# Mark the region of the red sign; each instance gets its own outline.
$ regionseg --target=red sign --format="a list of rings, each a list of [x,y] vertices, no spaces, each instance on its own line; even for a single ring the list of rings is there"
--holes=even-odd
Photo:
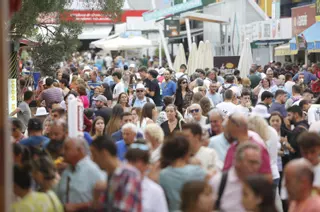
[[[81,22],[89,24],[90,23],[114,23],[114,21],[109,18],[103,11],[85,10],[73,10],[71,11],[67,11],[62,14],[61,13],[59,17],[58,14],[59,13],[40,14],[38,18],[38,22],[40,23],[51,24],[55,24],[59,22],[58,18],[59,19],[63,21],[74,22]],[[145,10],[126,10],[128,11],[123,11],[123,12],[120,19],[115,22],[126,22],[126,18],[129,17],[142,17],[142,14],[147,11]]]
[[[293,8],[291,9],[292,13],[292,32],[294,36],[297,35],[302,32],[306,29],[308,28],[316,22],[315,15],[316,17],[316,9],[315,4],[311,4],[309,5]]]

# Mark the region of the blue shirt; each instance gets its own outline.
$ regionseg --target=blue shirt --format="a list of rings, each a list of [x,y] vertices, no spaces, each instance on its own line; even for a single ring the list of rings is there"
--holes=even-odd
[[[213,94],[212,95],[209,91],[206,95],[212,102],[215,106],[220,103],[222,102],[222,100],[221,95],[217,93]]]
[[[102,85],[102,82],[97,80],[96,82],[88,81],[88,85],[89,87],[93,87],[94,88]],[[91,100],[91,99],[94,94],[94,89],[91,89],[90,92],[90,96],[89,100]]]
[[[305,70],[303,70],[302,73],[303,73],[304,77],[304,84],[308,85],[313,79],[313,81],[317,80],[317,77],[313,74]],[[298,79],[299,75],[301,72],[299,73],[298,73],[293,77],[293,81],[299,80]]]
[[[123,139],[121,140],[116,142],[117,150],[117,157],[120,159],[118,160],[124,161],[125,159],[125,155],[128,149],[126,144],[124,140]]]
[[[169,96],[171,96],[175,94],[176,90],[176,83],[171,80],[168,82],[162,82],[161,85],[162,93],[162,97]]]
[[[206,174],[205,170],[200,167],[201,166],[191,165],[187,165],[183,167],[176,168],[169,166],[161,170],[159,178],[159,183],[164,190],[165,193],[167,197],[169,207],[169,211],[175,211],[180,209],[180,205],[181,201],[180,193],[183,186],[186,182],[194,180],[204,180]]]
[[[112,134],[111,136],[114,141],[115,142],[119,141],[123,139],[122,132],[121,128],[120,130],[117,131]],[[137,140],[139,138],[143,138],[143,137],[142,133],[138,132],[136,136]]]
[[[136,98],[134,103],[133,106],[134,107],[138,107],[142,108],[144,105],[144,104],[148,102],[147,100],[147,96],[146,98],[145,96],[143,100],[141,100],[138,98]],[[152,98],[148,97],[149,98],[149,102],[154,104],[154,100],[153,102]]]
[[[280,113],[284,118],[287,117],[287,112],[285,108],[285,104],[281,104],[277,102],[274,102],[269,109],[269,113],[275,112],[276,111]]]
[[[47,137],[43,136],[31,136],[28,138],[24,139],[20,141],[20,144],[27,146],[38,146],[42,145],[42,147],[46,148],[50,141],[51,140]]]
[[[219,159],[220,160],[224,163],[226,155],[227,152],[230,146],[229,142],[227,140],[224,135],[224,133],[220,133],[219,135],[214,136],[210,138],[210,141],[208,147],[213,149],[217,152]]]

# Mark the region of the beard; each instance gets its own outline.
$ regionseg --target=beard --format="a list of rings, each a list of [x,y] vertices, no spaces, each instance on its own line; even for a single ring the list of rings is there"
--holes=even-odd
[[[59,140],[51,139],[48,145],[47,144],[47,148],[48,152],[53,156],[51,157],[57,157],[62,155],[60,155],[61,153],[63,148],[64,142],[64,138],[63,140]]]

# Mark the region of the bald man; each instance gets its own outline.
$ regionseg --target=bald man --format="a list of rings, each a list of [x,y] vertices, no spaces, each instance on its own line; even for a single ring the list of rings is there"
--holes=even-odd
[[[305,159],[297,159],[289,162],[286,166],[284,171],[285,177],[285,185],[288,192],[290,203],[289,208],[289,212],[297,212],[301,211],[306,212],[318,212],[320,208],[320,197],[318,196],[312,195],[313,182],[314,176],[313,167],[311,163]]]

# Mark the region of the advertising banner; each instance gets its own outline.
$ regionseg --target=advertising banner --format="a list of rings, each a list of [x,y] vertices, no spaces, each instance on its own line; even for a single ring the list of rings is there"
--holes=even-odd
[[[166,20],[164,21],[165,27],[165,28],[164,32],[166,37],[170,37],[179,36],[180,34],[180,21],[178,20]]]
[[[302,32],[308,28],[316,22],[315,15],[316,17],[316,8],[315,4],[310,4],[312,5],[308,5],[294,8],[291,9],[292,13],[292,32],[293,36],[297,35]]]
[[[8,110],[9,114],[14,111],[17,107],[17,92],[16,79],[8,79]]]

